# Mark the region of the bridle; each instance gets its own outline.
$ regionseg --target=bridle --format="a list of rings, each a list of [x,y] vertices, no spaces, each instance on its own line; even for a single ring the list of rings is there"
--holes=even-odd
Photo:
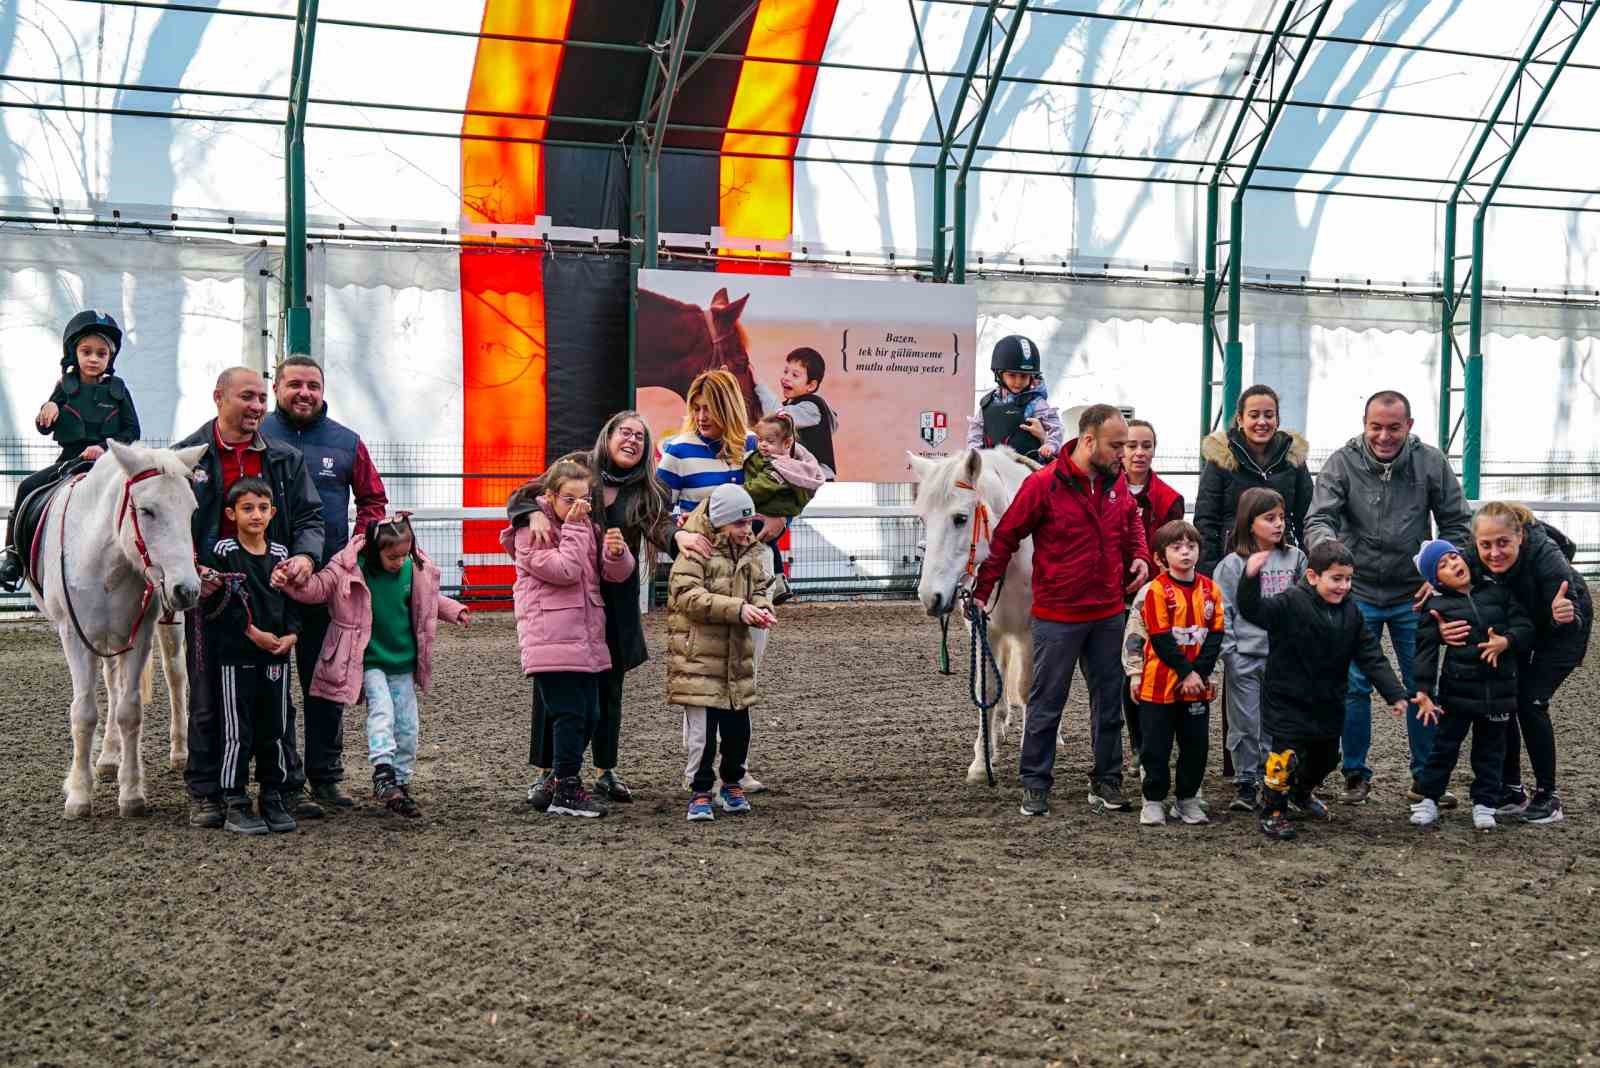
[[[991,515],[987,505],[980,494],[973,515],[972,536],[963,580],[969,588],[976,583],[978,549],[981,541],[992,537]],[[972,483],[959,479],[954,484],[956,488],[977,492],[977,487]]]
[[[107,659],[121,655],[132,649],[159,583],[151,575],[157,570],[150,557],[131,495],[132,486],[161,474],[157,468],[148,468],[129,477],[124,481],[115,527],[116,534],[120,535],[125,517],[131,520],[135,545],[141,561],[141,572],[145,585],[127,644],[111,652],[102,651],[89,639],[81,625],[72,602],[66,571],[65,536],[71,497],[76,486],[87,474],[76,475],[69,481],[60,519],[59,544],[62,593],[72,623],[79,638],[95,656]]]

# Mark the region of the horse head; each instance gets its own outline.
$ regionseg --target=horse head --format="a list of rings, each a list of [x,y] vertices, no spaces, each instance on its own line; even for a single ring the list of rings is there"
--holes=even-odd
[[[993,510],[985,501],[983,455],[970,449],[946,459],[932,460],[908,452],[915,480],[920,483],[915,508],[925,528],[925,543],[918,597],[930,616],[940,616],[953,611],[961,585],[973,575],[989,553],[989,533],[982,519]],[[999,521],[998,513],[988,515],[990,525]]]
[[[711,333],[711,367],[728,369],[738,380],[745,398],[748,411],[752,419],[763,412],[761,402],[757,395],[757,385],[751,368],[747,333],[739,320],[749,298],[749,293],[736,300],[730,300],[727,289],[719,288],[707,309]]]
[[[199,601],[200,581],[195,564],[191,522],[197,503],[189,477],[207,450],[205,444],[179,450],[157,449],[111,442],[110,451],[125,481],[118,498],[112,537],[133,568],[157,586],[163,610],[170,613],[192,609]]]

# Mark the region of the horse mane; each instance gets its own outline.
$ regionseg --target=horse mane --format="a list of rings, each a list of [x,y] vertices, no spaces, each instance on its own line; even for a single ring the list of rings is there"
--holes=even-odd
[[[1009,474],[1018,475],[1014,480],[1017,484],[1029,474],[1042,468],[1039,464],[1005,446],[976,450],[982,462],[982,473],[999,476],[1008,493],[1014,491],[1013,480],[1005,477]],[[922,481],[922,485],[931,494],[947,496],[956,490],[956,482],[964,480],[966,451],[955,454],[937,466],[929,476]],[[1020,472],[1007,472],[1003,469],[1008,465],[1020,469]]]

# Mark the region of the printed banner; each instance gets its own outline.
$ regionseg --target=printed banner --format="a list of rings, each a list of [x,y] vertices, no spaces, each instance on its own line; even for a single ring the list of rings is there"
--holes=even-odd
[[[909,482],[907,452],[938,458],[964,448],[975,383],[976,296],[972,287],[845,278],[734,276],[695,271],[642,270],[639,274],[636,381],[638,404],[660,436],[677,433],[684,420],[686,388],[698,372],[725,367],[741,382],[752,417],[786,406],[817,426],[804,435],[826,465],[828,450],[840,482]]]

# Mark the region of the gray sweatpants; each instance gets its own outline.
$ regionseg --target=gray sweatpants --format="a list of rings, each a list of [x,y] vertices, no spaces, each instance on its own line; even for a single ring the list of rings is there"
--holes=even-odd
[[[1025,787],[1048,791],[1052,788],[1057,736],[1073,673],[1081,658],[1091,691],[1090,737],[1094,755],[1093,781],[1122,785],[1122,712],[1121,689],[1124,684],[1121,657],[1124,615],[1119,613],[1102,621],[1086,623],[1059,623],[1035,618],[1032,622],[1034,668],[1021,749],[1019,778]]]
[[[1262,728],[1262,708],[1267,658],[1235,653],[1224,655],[1226,703],[1227,744],[1237,782],[1262,783],[1265,759],[1271,749],[1271,740]]]

